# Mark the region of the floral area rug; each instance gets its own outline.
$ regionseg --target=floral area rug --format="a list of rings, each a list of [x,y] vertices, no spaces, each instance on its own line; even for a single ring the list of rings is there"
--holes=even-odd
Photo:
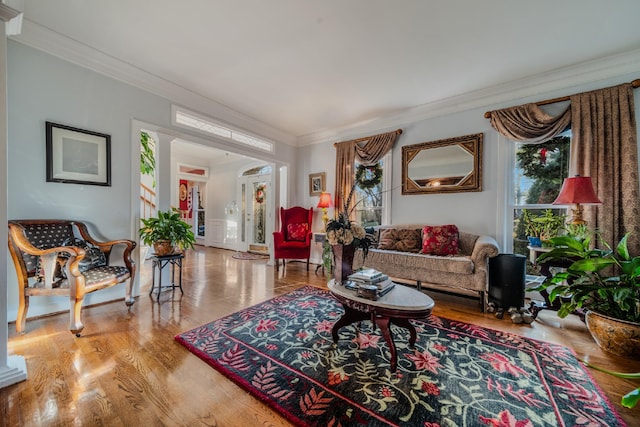
[[[343,308],[328,291],[308,286],[178,335],[176,339],[196,355],[299,426],[418,426],[422,427],[453,426],[624,426],[623,422],[571,350],[562,346],[433,316],[424,321],[413,321],[418,333],[418,341],[412,350],[408,345],[408,331],[391,326],[398,352],[398,366],[396,374],[389,371],[389,348],[378,330],[372,330],[368,321],[341,328],[338,345],[332,343],[331,328],[343,313]]]

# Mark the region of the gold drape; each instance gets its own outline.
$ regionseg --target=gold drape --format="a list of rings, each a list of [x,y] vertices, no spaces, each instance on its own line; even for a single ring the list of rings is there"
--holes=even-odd
[[[356,159],[360,162],[366,165],[372,165],[376,163],[386,154],[391,150],[398,136],[403,132],[399,129],[395,131],[335,144],[336,150],[336,166],[335,201],[336,213],[342,212],[346,212],[353,216],[353,208],[355,205],[353,198],[349,201],[349,206],[344,205],[354,185],[354,163]]]
[[[634,255],[640,255],[640,197],[638,173],[637,138],[633,92],[633,86],[629,83],[621,85],[571,96],[571,116],[572,138],[570,160],[570,172],[591,177],[596,193],[603,203],[596,207],[585,206],[584,216],[590,227],[598,230],[603,240],[614,247],[626,232],[632,232],[628,242],[629,251]]]

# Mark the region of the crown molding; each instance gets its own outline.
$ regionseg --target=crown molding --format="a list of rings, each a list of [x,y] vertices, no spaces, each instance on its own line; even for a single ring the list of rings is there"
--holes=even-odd
[[[524,78],[511,81],[480,90],[462,94],[441,100],[401,110],[346,126],[302,135],[297,137],[245,115],[217,102],[111,56],[24,18],[21,33],[10,38],[26,45],[157,95],[206,115],[223,121],[254,134],[292,146],[300,146],[351,139],[368,134],[378,133],[428,119],[477,108],[510,105],[520,99],[534,96],[543,97],[548,93],[640,71],[640,49],[592,60]]]
[[[214,117],[242,129],[269,139],[293,146],[297,145],[296,137],[243,114],[215,101],[132,65],[66,36],[24,18],[22,33],[11,37],[11,39],[88,69],[165,98],[174,103],[183,105],[204,115]]]
[[[20,34],[22,29],[23,13],[18,10],[11,7],[1,2],[0,3],[0,21],[5,22],[5,35],[10,36]]]
[[[482,107],[510,106],[517,100],[534,96],[544,98],[546,93],[591,83],[640,71],[640,49],[622,53],[580,63],[497,85],[488,88],[409,108],[390,114],[351,125],[304,135],[298,137],[298,146],[353,139],[364,135],[378,133],[386,129],[395,128],[428,119]]]

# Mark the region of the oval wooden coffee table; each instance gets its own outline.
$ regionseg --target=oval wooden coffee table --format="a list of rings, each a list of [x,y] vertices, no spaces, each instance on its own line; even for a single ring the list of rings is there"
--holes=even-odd
[[[350,290],[332,280],[328,284],[328,288],[337,300],[343,305],[345,313],[335,324],[332,329],[332,336],[334,343],[338,343],[338,332],[340,328],[361,320],[371,320],[373,324],[378,326],[390,350],[391,356],[390,363],[392,372],[396,372],[397,364],[397,353],[390,327],[391,323],[409,330],[410,336],[409,345],[413,347],[417,338],[416,328],[408,320],[425,318],[430,315],[435,304],[431,298],[423,293],[400,284],[396,284],[394,289],[375,301],[356,296],[355,290]]]

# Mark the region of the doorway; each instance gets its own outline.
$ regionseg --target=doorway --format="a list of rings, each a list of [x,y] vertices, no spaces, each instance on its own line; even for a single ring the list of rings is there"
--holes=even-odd
[[[204,240],[206,236],[206,182],[202,181],[195,181],[179,178],[179,209],[181,213],[181,218],[186,222],[191,225],[197,244],[204,244]]]
[[[242,218],[243,216],[242,233],[247,252],[265,254],[269,254],[269,238],[273,230],[273,221],[271,207],[273,200],[271,166],[263,166],[243,172],[241,182]]]

